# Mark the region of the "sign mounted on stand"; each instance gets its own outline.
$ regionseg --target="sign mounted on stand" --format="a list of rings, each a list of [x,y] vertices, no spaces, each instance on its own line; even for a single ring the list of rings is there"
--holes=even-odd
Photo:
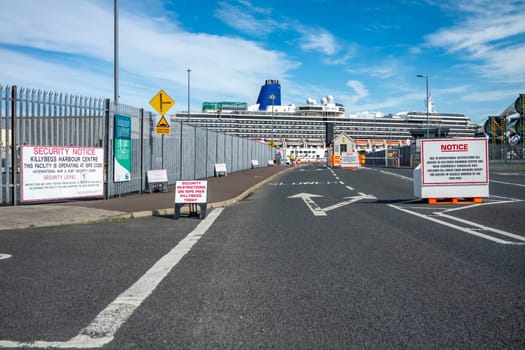
[[[421,163],[414,171],[414,195],[423,198],[480,198],[489,196],[488,142],[486,138],[473,138],[469,139],[436,139],[422,140],[421,149]]]
[[[200,206],[200,218],[202,219],[206,217],[207,197],[207,180],[188,180],[186,181],[176,181],[175,190],[175,214],[174,216],[177,220],[180,216],[180,211],[182,206],[186,204],[190,206],[189,215],[197,214],[196,206]]]
[[[488,151],[486,139],[463,139],[457,140],[423,140],[422,147],[422,182],[424,185],[429,184],[488,184]]]
[[[346,152],[341,154],[340,163],[341,168],[351,168],[355,169],[360,167],[359,159],[358,157],[358,153],[356,152]]]

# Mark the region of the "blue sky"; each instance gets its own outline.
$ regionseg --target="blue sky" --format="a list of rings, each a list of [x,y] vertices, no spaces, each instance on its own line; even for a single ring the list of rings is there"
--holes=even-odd
[[[328,95],[344,105],[348,114],[364,114],[374,112],[385,114],[407,111],[425,111],[425,79],[416,77],[420,74],[429,76],[430,92],[437,112],[463,113],[477,123],[489,115],[498,115],[515,100],[519,93],[525,93],[525,1],[494,0],[412,0],[370,1],[330,0],[224,0],[218,1],[180,0],[119,0],[119,102],[153,111],[148,102],[162,88],[177,102],[169,113],[188,110],[188,69],[190,69],[190,109],[199,112],[204,101],[240,101],[255,104],[259,89],[266,79],[278,79],[281,83],[283,104],[304,104],[308,96],[317,100]],[[48,90],[94,97],[113,97],[113,0],[1,0],[0,23],[0,84]]]

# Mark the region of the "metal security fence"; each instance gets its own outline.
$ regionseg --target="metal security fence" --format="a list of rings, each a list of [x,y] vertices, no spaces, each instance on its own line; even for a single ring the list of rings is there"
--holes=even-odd
[[[105,154],[105,198],[133,192],[142,192],[147,186],[145,173],[149,170],[160,169],[167,169],[169,185],[178,180],[201,179],[214,175],[214,164],[219,163],[226,163],[228,173],[251,168],[251,160],[256,160],[261,164],[266,164],[272,156],[271,149],[265,144],[192,126],[184,122],[170,122],[170,134],[156,134],[157,116],[140,108],[120,104],[116,105],[108,99],[86,97],[6,86],[0,85],[0,113],[1,147],[0,151],[2,170],[0,193],[0,205],[17,205],[20,201],[20,145],[103,147]],[[131,123],[131,172],[129,181],[113,182],[114,114],[130,117]]]
[[[365,161],[365,166],[390,167],[396,168],[399,167],[413,167],[414,163],[413,156],[415,152],[415,144],[411,145],[405,146],[398,148],[378,151],[374,152],[370,152],[366,154]]]

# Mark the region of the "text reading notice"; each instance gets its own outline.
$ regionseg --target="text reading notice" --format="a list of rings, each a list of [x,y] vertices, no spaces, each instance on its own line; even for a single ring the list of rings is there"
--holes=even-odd
[[[488,184],[488,150],[487,139],[480,139],[422,140],[422,164],[423,184]]]

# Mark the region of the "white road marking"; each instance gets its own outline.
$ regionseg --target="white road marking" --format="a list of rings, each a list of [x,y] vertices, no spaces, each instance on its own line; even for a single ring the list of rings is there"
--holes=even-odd
[[[348,205],[363,199],[378,199],[372,195],[367,195],[363,193],[359,192],[359,196],[345,197],[345,199],[350,199],[324,208],[319,207],[313,200],[312,198],[319,197],[323,197],[323,195],[319,195],[306,193],[299,193],[295,195],[290,196],[287,198],[298,198],[302,199],[309,209],[310,209],[314,216],[327,216],[326,212],[343,206]]]
[[[129,288],[120,295],[116,299],[97,315],[95,319],[76,336],[67,341],[42,341],[22,342],[7,340],[0,340],[0,347],[17,348],[99,348],[111,342],[118,330],[141,304],[156,288],[167,275],[191,249],[196,242],[202,237],[221,213],[224,208],[216,208],[207,215],[192,232],[183,239],[170,251],[159,260],[138,280]]]
[[[521,176],[525,175],[523,172],[515,173],[517,172],[496,172],[495,174],[501,175],[504,176]]]
[[[377,199],[376,197],[372,195],[368,195],[360,193],[359,192],[360,196],[350,197],[344,197],[349,199],[349,200],[338,203],[324,208],[321,209],[326,212],[343,206],[348,205],[363,199]]]
[[[379,171],[382,173],[388,175],[394,176],[400,178],[404,180],[411,181],[413,181],[413,178],[408,177],[395,173],[385,171],[381,170]]]
[[[0,252],[0,260],[8,259],[12,257],[12,255],[8,254],[1,254]]]
[[[476,227],[482,230],[494,232],[494,233],[512,238],[516,240],[524,241],[525,243],[525,237],[508,232],[499,229],[486,226],[467,220],[451,216],[442,212],[438,212],[440,213],[433,213],[438,215],[439,216],[447,218],[451,220],[457,221],[461,223]]]
[[[354,189],[354,188],[350,186],[346,186],[347,189],[351,191],[355,190]]]
[[[314,216],[327,216],[326,212],[317,205],[311,198],[314,197],[324,197],[321,195],[312,194],[306,193],[301,193],[287,197],[290,198],[298,198],[302,199],[307,206],[311,211]]]
[[[496,197],[500,198],[504,198],[506,200],[501,201],[483,202],[485,203],[473,204],[468,206],[453,208],[448,209],[443,211],[444,212],[450,212],[462,210],[471,209],[480,206],[494,205],[495,204],[513,203],[522,201],[523,200],[518,199],[494,196],[491,196],[491,198]]]
[[[521,184],[508,182],[498,181],[494,180],[490,180],[490,182],[498,183],[503,184],[517,186],[521,187],[525,187],[525,184]]]
[[[453,224],[428,215],[423,214],[411,211],[392,204],[387,204],[391,207],[418,217],[452,228],[475,236],[495,242],[500,244],[513,245],[521,245],[525,244],[525,243],[508,241],[491,236],[479,232],[474,229],[469,228]],[[496,229],[495,229],[464,220],[455,220],[458,221],[463,221],[463,223],[467,223],[472,226],[476,227],[476,229],[481,229],[498,233],[505,232],[505,236],[511,237],[514,234]],[[440,212],[434,212],[433,214],[440,216]],[[495,230],[499,231],[501,232],[496,232]]]

